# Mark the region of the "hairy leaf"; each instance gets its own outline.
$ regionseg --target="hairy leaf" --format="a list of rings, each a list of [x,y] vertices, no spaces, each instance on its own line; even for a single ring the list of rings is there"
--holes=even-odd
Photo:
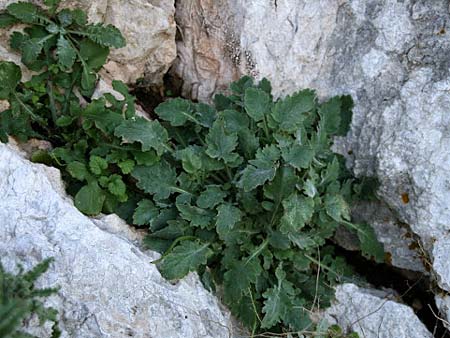
[[[278,166],[277,162],[280,156],[278,149],[274,145],[270,146],[266,146],[264,149],[259,149],[256,155],[256,159],[248,161],[250,164],[243,170],[241,178],[239,182],[239,186],[243,188],[247,192],[252,190],[268,181],[272,180],[274,178]]]
[[[124,142],[138,142],[142,144],[142,150],[147,151],[153,149],[159,154],[164,153],[168,148],[167,141],[168,143],[168,134],[158,121],[149,121],[141,117],[130,120],[124,120],[115,130],[115,135],[121,137]]]
[[[213,255],[213,251],[209,248],[210,244],[185,240],[178,245],[168,254],[167,254],[159,265],[160,273],[166,278],[170,280],[179,279],[185,276],[191,271],[195,271],[200,266],[206,264],[208,258]]]
[[[176,179],[177,179],[175,170],[166,162],[160,162],[152,166],[136,166],[131,175],[138,180],[137,186],[147,193],[152,194],[159,200],[168,198],[176,186]]]

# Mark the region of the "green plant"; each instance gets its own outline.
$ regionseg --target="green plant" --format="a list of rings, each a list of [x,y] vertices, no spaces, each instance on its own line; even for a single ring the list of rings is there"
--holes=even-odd
[[[25,84],[20,82],[20,67],[8,62],[0,62],[0,82],[6,85],[0,92],[0,98],[9,100],[10,108],[0,114],[0,126],[4,142],[9,134],[23,140],[34,136],[50,141],[55,147],[50,153],[35,153],[32,159],[59,167],[78,208],[88,215],[114,212],[135,225],[149,227],[150,232],[145,242],[148,247],[164,254],[156,263],[166,279],[178,279],[197,269],[205,286],[219,292],[234,314],[255,332],[267,330],[278,333],[294,330],[299,332],[312,328],[309,311],[328,305],[333,295],[332,285],[352,275],[351,269],[342,257],[336,256],[331,240],[337,226],[345,226],[359,235],[363,254],[381,260],[383,252],[370,227],[351,223],[348,202],[364,187],[356,183],[345,169],[342,158],[331,151],[332,136],[346,134],[351,117],[352,100],[349,96],[335,97],[321,104],[312,90],[303,90],[285,98],[273,100],[269,81],[264,79],[256,85],[248,76],[230,85],[231,95],[216,95],[213,106],[177,98],[169,100],[155,108],[155,119],[151,120],[136,116],[133,97],[122,82],[113,81],[113,88],[122,94],[123,100],[107,94],[95,100],[89,100],[95,81],[95,72],[105,61],[111,46],[122,47],[123,39],[115,28],[89,25],[74,18],[85,15],[78,10],[56,12],[57,1],[47,2],[51,9],[43,11],[29,4],[21,3],[8,6],[7,13],[0,15],[0,25],[20,20],[31,25],[25,31],[28,35],[21,43],[14,32],[10,43],[22,52],[26,66],[40,72]],[[28,58],[28,44],[36,44],[41,35],[47,37],[32,63]],[[76,56],[67,63],[65,45],[58,42],[61,37],[70,42]],[[84,108],[80,103],[80,93],[89,102]],[[71,17],[70,24],[64,25],[66,15]]]
[[[60,332],[58,328],[57,313],[55,309],[49,307],[45,307],[40,298],[45,298],[57,292],[57,289],[51,288],[39,289],[35,288],[35,283],[39,277],[45,273],[48,269],[49,265],[52,261],[51,259],[46,259],[27,272],[24,272],[23,268],[19,265],[19,273],[15,275],[6,272],[0,261],[0,337],[11,338],[32,338],[35,337],[20,330],[23,321],[33,315],[37,316],[41,325],[48,321],[54,322],[52,329],[53,329],[52,338],[60,337]]]

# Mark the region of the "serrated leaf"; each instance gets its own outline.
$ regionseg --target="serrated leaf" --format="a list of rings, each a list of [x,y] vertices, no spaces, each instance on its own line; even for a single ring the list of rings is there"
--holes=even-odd
[[[159,215],[158,209],[156,207],[152,201],[147,199],[144,199],[139,202],[137,207],[133,215],[133,223],[139,225],[151,224],[150,223],[151,221]]]
[[[190,146],[176,152],[176,157],[183,162],[182,163],[183,168],[187,173],[194,174],[199,171],[203,168],[203,162],[202,157],[203,149],[197,146]]]
[[[157,152],[151,151],[144,152],[138,151],[136,151],[132,152],[137,164],[140,165],[147,166],[151,166],[158,162],[159,158],[156,153]]]
[[[160,200],[168,198],[173,191],[173,188],[176,187],[177,177],[175,171],[167,162],[163,161],[151,166],[136,166],[131,175],[138,180],[137,186],[141,189],[150,194],[154,194],[156,199]]]
[[[99,214],[102,210],[104,201],[106,197],[104,191],[100,188],[96,182],[87,185],[81,188],[75,196],[74,201],[76,207],[82,212],[88,215],[95,215]]]
[[[68,164],[66,169],[72,177],[76,178],[78,180],[82,181],[86,179],[89,175],[88,169],[87,168],[85,164],[78,161],[73,161]]]
[[[265,115],[270,111],[271,105],[271,99],[269,95],[264,91],[260,89],[256,88],[247,88],[245,92],[244,101],[245,110],[252,119],[257,122],[263,120]]]
[[[168,134],[165,128],[157,121],[149,121],[141,117],[136,117],[135,119],[125,120],[115,129],[114,135],[122,138],[123,142],[137,142],[141,143],[143,151],[148,151],[154,149],[158,154],[162,154],[167,151],[168,147],[167,143],[168,141]]]
[[[121,170],[123,174],[129,174],[133,171],[135,164],[134,160],[128,159],[124,161],[122,161],[117,164]]]
[[[202,243],[185,240],[177,246],[168,254],[164,258],[158,267],[162,275],[169,280],[180,279],[188,274],[189,272],[194,271],[207,263],[207,259],[213,255],[213,251],[209,248],[210,244],[208,243]]]
[[[108,165],[107,161],[105,159],[98,156],[91,156],[89,162],[89,167],[92,173],[99,175],[106,169],[107,169]]]
[[[22,62],[26,64],[31,64],[36,61],[39,55],[42,51],[43,46],[43,42],[41,38],[32,38],[34,39],[25,40],[21,46],[22,52]]]
[[[263,294],[263,296],[266,300],[264,302],[264,306],[262,311],[265,315],[261,323],[261,328],[270,328],[274,326],[281,321],[282,321],[288,312],[292,307],[293,293],[293,289],[291,284],[285,281],[285,274],[280,264],[276,271],[278,283],[275,287],[267,289]]]
[[[91,24],[86,27],[86,32],[88,37],[95,42],[103,46],[110,47],[118,48],[125,47],[126,43],[125,39],[117,28],[110,24],[106,25],[98,23],[99,24]]]
[[[315,155],[315,151],[312,147],[308,145],[292,144],[292,145],[283,149],[282,154],[283,159],[289,164],[295,168],[299,170],[310,168],[309,167]]]
[[[31,3],[25,2],[19,2],[8,5],[6,9],[9,14],[15,17],[21,21],[25,23],[34,23],[38,22],[40,12],[38,7]]]
[[[206,137],[207,148],[206,153],[210,157],[215,159],[222,160],[226,163],[230,163],[236,161],[239,155],[233,152],[237,146],[237,142],[238,138],[236,133],[226,133],[225,131],[224,120],[216,120],[213,125]]]
[[[123,178],[119,175],[115,174],[109,178],[108,189],[110,193],[114,195],[119,197],[123,197],[126,193],[126,186],[122,179]]]
[[[324,199],[324,206],[327,214],[334,220],[338,222],[345,220],[350,220],[350,210],[348,205],[344,198],[340,195],[329,195],[327,194]]]
[[[155,112],[162,120],[169,121],[172,126],[182,126],[188,121],[200,124],[194,115],[194,107],[190,101],[184,99],[178,98],[170,99],[162,103],[155,108]]]
[[[0,88],[0,99],[6,99],[9,97],[10,93],[14,92],[15,89],[21,80],[22,74],[19,66],[11,62],[2,61],[0,64],[0,82],[2,85]]]
[[[58,39],[56,52],[58,57],[58,62],[64,67],[68,69],[72,67],[76,59],[76,52],[69,42],[65,39],[63,35],[61,35]]]
[[[309,197],[301,196],[295,192],[282,202],[284,210],[284,213],[280,221],[280,230],[285,234],[295,234],[307,224],[311,219],[313,215],[314,211],[314,200]]]
[[[255,283],[262,270],[259,260],[255,258],[248,260],[248,258],[244,258],[241,260],[237,260],[233,261],[227,266],[227,270],[224,275],[224,295],[227,303],[232,304],[240,299],[247,291],[250,286]]]
[[[275,176],[278,165],[277,161],[279,160],[280,154],[278,150],[274,145],[271,145],[259,150],[258,149],[255,160],[250,160],[249,163],[250,163],[242,172],[241,178],[238,184],[244,191],[248,192],[265,183],[272,180]]]
[[[200,193],[199,197],[197,199],[197,205],[201,208],[207,209],[207,208],[211,209],[215,207],[217,205],[223,202],[224,198],[228,195],[223,191],[220,186],[216,185],[208,185],[204,191]]]
[[[297,129],[301,127],[306,118],[306,114],[314,109],[316,102],[316,96],[313,90],[305,89],[292,95],[278,101],[276,103],[272,110],[272,116],[275,121],[278,122],[281,129],[290,132],[296,131]]]
[[[3,13],[0,13],[0,28],[5,28],[17,23],[18,21],[19,20],[15,17],[7,13]]]
[[[216,230],[220,237],[223,238],[232,230],[236,223],[240,221],[242,217],[242,213],[240,209],[230,204],[221,204],[217,209],[218,212],[216,222]]]
[[[191,226],[195,227],[199,227],[203,229],[208,227],[212,222],[213,214],[209,211],[198,207],[183,203],[177,203],[176,206],[179,211],[182,218],[190,222]]]

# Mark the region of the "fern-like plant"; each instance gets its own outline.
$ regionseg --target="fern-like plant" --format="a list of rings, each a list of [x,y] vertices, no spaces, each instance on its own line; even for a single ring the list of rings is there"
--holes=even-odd
[[[19,266],[19,273],[15,275],[5,271],[0,261],[0,337],[9,338],[37,338],[21,330],[23,321],[33,315],[37,316],[41,325],[48,321],[54,322],[51,338],[55,338],[60,336],[60,332],[58,328],[57,313],[55,309],[49,307],[45,307],[41,299],[50,296],[58,291],[54,288],[39,289],[35,287],[36,280],[47,271],[53,259],[46,259],[27,272],[24,272],[23,268]]]

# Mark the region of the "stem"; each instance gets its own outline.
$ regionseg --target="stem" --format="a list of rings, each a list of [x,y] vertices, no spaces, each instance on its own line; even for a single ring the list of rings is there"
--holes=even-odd
[[[53,93],[52,82],[50,79],[47,84],[47,88],[49,96],[50,104],[50,108],[52,116],[53,123],[56,125],[57,115]]]
[[[252,259],[258,256],[265,248],[269,243],[269,240],[267,239],[263,241],[263,242],[255,252],[246,260],[245,265],[249,263]]]
[[[230,184],[233,180],[230,169],[229,169],[228,165],[224,162],[225,169],[229,180],[230,182]]]
[[[306,254],[303,255],[312,262],[316,264],[321,268],[330,272],[336,275],[336,277],[340,278],[342,276],[337,273],[337,272],[330,268],[324,265],[322,265],[322,263],[310,256]]]
[[[183,189],[176,187],[170,187],[171,190],[175,192],[183,193],[191,195],[193,195],[192,193]]]
[[[177,238],[166,251],[160,258],[151,262],[152,264],[156,264],[162,261],[173,249],[179,242],[186,240],[193,240],[197,239],[196,237],[192,236],[183,236]]]
[[[263,118],[263,126],[264,132],[266,136],[267,139],[269,139],[269,135],[266,119],[264,115]]]
[[[12,93],[14,97],[19,103],[25,111],[27,113],[35,120],[37,121],[44,122],[44,120],[38,116],[33,113],[24,103],[17,95],[15,92],[12,92]]]

